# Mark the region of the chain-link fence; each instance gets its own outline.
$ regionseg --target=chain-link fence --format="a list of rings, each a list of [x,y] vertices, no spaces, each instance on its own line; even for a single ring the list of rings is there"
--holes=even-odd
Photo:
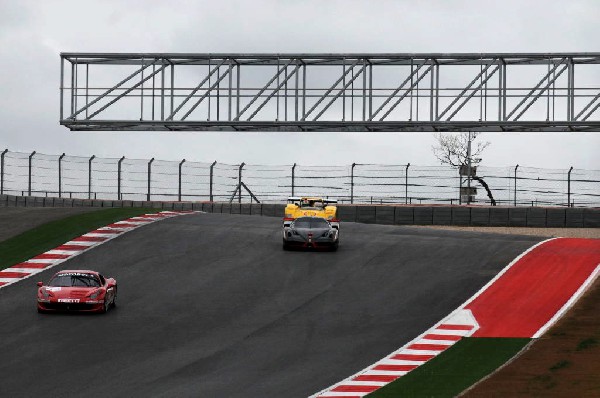
[[[14,152],[6,150],[1,152],[0,193],[18,195],[102,199],[188,201],[239,201],[282,202],[289,196],[320,196],[337,199],[341,203],[464,204],[466,186],[471,185],[474,203],[491,204],[491,199],[479,179],[485,181],[496,204],[519,206],[600,206],[600,170],[564,169],[547,169],[517,166],[503,167],[478,167],[470,183],[455,167],[378,164],[355,164],[344,166],[269,165],[209,163],[186,161],[169,161],[150,159],[106,158]]]

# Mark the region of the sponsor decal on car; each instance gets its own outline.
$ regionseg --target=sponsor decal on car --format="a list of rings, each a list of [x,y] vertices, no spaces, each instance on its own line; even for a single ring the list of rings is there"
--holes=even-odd
[[[48,291],[53,292],[61,291],[62,288],[60,287],[46,287],[47,292]]]
[[[79,303],[80,301],[80,299],[58,299],[58,302],[65,303]]]
[[[94,277],[94,275],[89,273],[82,273],[74,272],[70,272],[68,273],[60,273],[57,275],[62,276],[79,276],[90,277]]]

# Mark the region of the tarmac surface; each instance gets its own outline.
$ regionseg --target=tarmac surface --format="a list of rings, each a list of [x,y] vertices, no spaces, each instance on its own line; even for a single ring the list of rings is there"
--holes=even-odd
[[[0,367],[2,396],[16,397],[43,396],[190,397],[306,397],[347,377],[407,343],[462,304],[519,254],[542,239],[537,237],[436,230],[408,227],[342,223],[339,252],[282,251],[279,218],[217,214],[197,214],[164,220],[132,231],[41,274],[0,290]],[[36,281],[48,279],[56,270],[80,268],[97,270],[118,280],[118,307],[105,315],[39,314],[35,311]]]

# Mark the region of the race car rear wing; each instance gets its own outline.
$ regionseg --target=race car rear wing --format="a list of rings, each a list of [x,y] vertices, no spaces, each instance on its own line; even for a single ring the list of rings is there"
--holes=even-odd
[[[299,201],[303,199],[302,197],[288,197],[287,200],[288,202],[292,202]],[[337,203],[338,201],[334,199],[320,199],[325,203]],[[317,198],[310,198],[313,200],[319,199]]]

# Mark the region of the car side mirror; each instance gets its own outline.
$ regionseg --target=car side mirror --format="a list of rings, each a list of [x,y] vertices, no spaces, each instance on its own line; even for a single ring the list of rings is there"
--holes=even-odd
[[[37,282],[37,286],[40,287],[44,286],[43,285],[43,282]]]

